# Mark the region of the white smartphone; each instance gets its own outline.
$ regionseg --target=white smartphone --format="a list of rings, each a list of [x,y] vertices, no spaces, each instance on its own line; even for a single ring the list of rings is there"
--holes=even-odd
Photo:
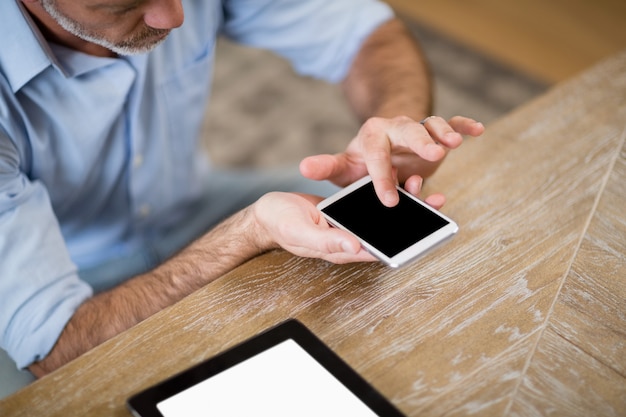
[[[410,261],[451,237],[458,231],[458,226],[454,221],[399,187],[398,188],[400,200],[396,206],[391,208],[384,206],[377,197],[370,177],[366,176],[319,203],[317,207],[331,225],[349,232],[359,239],[363,248],[391,267],[398,267]]]

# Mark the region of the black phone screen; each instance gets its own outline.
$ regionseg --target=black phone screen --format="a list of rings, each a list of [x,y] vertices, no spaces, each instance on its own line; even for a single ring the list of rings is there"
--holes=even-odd
[[[390,258],[394,256],[448,224],[448,221],[404,194],[399,192],[400,202],[394,207],[386,207],[379,200],[375,193],[373,182],[369,182],[359,188],[327,206],[322,211],[352,232]]]

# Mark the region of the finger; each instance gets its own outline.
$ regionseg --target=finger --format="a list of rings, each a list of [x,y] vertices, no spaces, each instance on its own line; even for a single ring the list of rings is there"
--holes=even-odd
[[[387,131],[391,144],[411,149],[414,153],[418,155],[423,159],[431,162],[440,160],[445,156],[446,150],[433,138],[424,125],[407,117],[398,117],[391,120],[391,124]]]
[[[442,208],[447,200],[443,194],[434,194],[429,196],[424,200],[428,205],[438,210]]]
[[[274,211],[277,215],[272,218],[271,228],[275,242],[285,249],[298,255],[313,257],[323,257],[332,253],[358,253],[360,245],[357,239],[347,232],[332,227],[305,196],[298,197],[307,200],[306,206]]]
[[[404,185],[404,189],[413,195],[419,198],[419,194],[420,194],[423,183],[422,177],[416,175],[407,179]],[[445,196],[442,194],[434,194],[427,197],[424,201],[429,205],[434,208],[438,210],[445,204],[446,200]]]
[[[399,150],[411,151],[425,161],[434,162],[442,160],[445,156],[446,150],[434,141],[426,129],[419,123],[407,117],[400,116],[393,119],[386,119],[372,118],[365,123],[360,132],[363,155],[369,173],[372,178],[377,195],[383,204],[389,207],[395,206],[399,200],[395,186],[397,182],[392,173],[392,155],[397,157]]]
[[[368,174],[364,166],[362,169],[354,169],[359,165],[352,164],[345,153],[341,153],[334,155],[317,155],[304,158],[300,163],[299,168],[302,175],[307,178],[319,181],[324,180],[328,180],[340,186],[345,186]]]
[[[294,243],[282,245],[284,248],[297,255],[324,259],[336,263],[341,263],[363,261],[368,260],[369,256],[364,256],[363,251],[359,242],[355,237],[339,229],[329,228],[316,230],[308,229],[302,229],[298,231],[298,236],[288,240]],[[302,238],[306,235],[306,239]]]
[[[321,180],[329,178],[338,170],[337,164],[339,164],[333,156],[333,155],[324,154],[322,155],[317,155],[306,157],[300,162],[299,169],[302,175],[307,178],[314,180]]]
[[[334,263],[369,262],[378,260],[372,255],[363,249],[358,239],[343,230],[337,229],[331,227],[318,235],[313,242],[318,246],[313,246],[318,253],[315,257],[321,258]]]
[[[460,146],[463,140],[462,135],[454,130],[450,124],[443,118],[436,116],[431,116],[424,120],[422,124],[433,140],[450,149],[454,149]]]
[[[383,142],[378,140],[374,141],[365,141],[363,153],[365,165],[374,185],[374,188],[379,199],[386,207],[393,207],[398,203],[399,199],[398,193],[395,187],[396,183],[391,158],[391,148],[388,138]]]
[[[350,255],[341,253],[335,253],[323,258],[327,261],[337,264],[342,264],[358,262],[374,262],[379,260],[365,250],[360,250],[360,252],[354,255]]]
[[[377,195],[380,201],[385,205],[389,207],[393,207],[398,203],[399,199],[395,185],[396,185],[391,157],[392,147],[391,141],[387,133],[390,128],[390,120],[381,118],[370,118],[363,125],[359,131],[356,139],[361,157],[372,180]]]
[[[361,246],[357,239],[349,234],[338,229],[331,229],[312,234],[308,240],[311,246],[322,253],[328,254],[339,253],[351,254],[352,255],[356,254],[361,250]]]
[[[448,122],[454,130],[462,135],[467,135],[475,137],[482,135],[485,129],[483,124],[473,119],[467,117],[459,116],[453,116]]]
[[[404,189],[414,196],[419,197],[421,190],[423,182],[423,178],[422,177],[417,175],[413,175],[406,180],[404,184]]]

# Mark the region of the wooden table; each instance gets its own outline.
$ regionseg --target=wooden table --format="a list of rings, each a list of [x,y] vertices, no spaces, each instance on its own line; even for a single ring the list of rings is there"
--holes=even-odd
[[[1,416],[128,416],[124,401],[131,394],[203,360],[289,317],[297,317],[409,416],[471,415],[492,416],[541,415],[591,416],[626,416],[626,51],[491,124],[484,138],[468,140],[459,151],[454,152],[429,184],[429,189],[445,191],[449,201],[444,211],[460,224],[460,232],[452,241],[402,270],[393,270],[374,263],[337,266],[276,251],[254,259],[168,309],[93,350],[0,403]]]

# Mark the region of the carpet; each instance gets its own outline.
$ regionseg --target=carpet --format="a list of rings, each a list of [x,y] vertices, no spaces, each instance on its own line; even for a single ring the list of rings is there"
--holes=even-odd
[[[358,130],[359,124],[349,108],[338,87],[321,81],[296,75],[287,62],[267,51],[247,48],[220,38],[217,48],[217,56],[212,95],[202,133],[206,147],[216,165],[235,167],[264,167],[298,163],[305,156],[321,153],[333,153],[342,151]],[[434,74],[435,114],[448,118],[457,114],[467,115],[487,124],[544,91],[548,86],[425,27],[406,21],[409,28],[420,42]]]

